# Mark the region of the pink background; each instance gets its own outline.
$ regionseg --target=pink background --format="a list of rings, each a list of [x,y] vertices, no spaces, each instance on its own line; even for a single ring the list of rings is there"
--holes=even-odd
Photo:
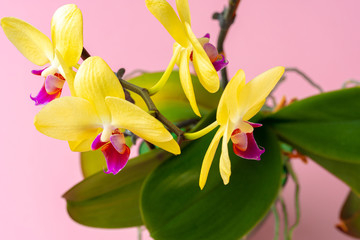
[[[30,71],[36,67],[19,53],[0,30],[0,65],[2,86],[0,90],[1,118],[1,137],[0,143],[2,172],[0,176],[1,191],[0,204],[0,239],[136,239],[136,229],[111,230],[88,228],[73,222],[68,216],[65,208],[66,204],[61,195],[72,186],[82,179],[79,162],[79,155],[70,151],[66,142],[51,139],[37,132],[33,125],[33,117],[41,108],[35,106],[29,97],[30,93],[36,94],[42,84],[42,79],[31,75]],[[268,0],[243,0],[240,6],[237,19],[230,32],[225,47],[230,64],[228,69],[231,76],[240,68],[244,69],[249,79],[271,67],[278,65],[298,67],[307,73],[326,90],[332,90],[340,87],[343,82],[351,78],[360,79],[359,57],[360,53],[360,2],[356,0],[339,1],[319,0],[310,1]],[[103,57],[114,70],[124,66],[128,72],[139,68],[152,71],[162,70],[166,67],[171,56],[172,39],[155,18],[148,12],[143,1],[116,0],[88,1],[75,1],[84,14],[84,44],[91,54]],[[301,183],[302,217],[300,227],[296,230],[294,239],[326,239],[333,240],[350,239],[337,231],[334,227],[338,220],[339,209],[349,189],[343,183],[312,162],[306,165],[299,161],[294,164]],[[50,22],[53,12],[67,1],[40,1],[0,0],[0,17],[11,16],[17,17],[29,22],[49,36],[50,32]],[[194,31],[199,37],[208,31],[215,41],[218,32],[218,23],[211,19],[212,12],[222,10],[227,0],[199,0],[190,2]],[[280,87],[277,93],[278,97],[284,96],[301,98],[317,92],[294,74],[289,75],[289,81]],[[252,239],[273,239],[273,225],[271,217],[259,233]],[[285,191],[285,199],[292,205],[293,185],[289,184]],[[294,212],[292,206],[289,210],[293,221]]]

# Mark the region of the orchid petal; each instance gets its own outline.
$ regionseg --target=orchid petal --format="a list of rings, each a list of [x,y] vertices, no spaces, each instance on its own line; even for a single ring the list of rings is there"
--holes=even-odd
[[[190,13],[188,0],[176,0],[176,5],[178,13],[180,18],[183,23],[186,22],[190,25],[191,25],[191,18]]]
[[[45,82],[45,89],[49,94],[53,94],[59,91],[60,88],[61,90],[65,82],[65,80],[58,77],[54,75],[50,75],[46,77]]]
[[[229,123],[226,125],[222,141],[222,150],[220,158],[219,167],[220,173],[224,183],[224,185],[227,185],[229,183],[229,179],[231,174],[231,164],[228,151],[228,143],[230,139],[233,128],[231,125],[230,120]]]
[[[31,25],[22,20],[16,18],[10,17],[6,17],[1,19],[1,25],[5,33],[8,38],[21,53],[29,60],[35,64],[41,66],[46,64],[50,62],[53,58],[53,46],[50,40],[47,36]]]
[[[201,189],[203,189],[206,183],[209,171],[215,154],[219,143],[222,136],[224,132],[225,128],[224,126],[221,126],[217,131],[215,135],[208,148],[204,158],[203,161],[200,174],[199,185]]]
[[[192,31],[190,25],[187,23],[185,23],[186,29],[187,34],[191,43],[193,47],[193,61],[195,70],[198,76],[201,83],[206,90],[212,93],[217,92],[220,86],[220,81],[217,73],[214,67],[202,46]]]
[[[284,72],[285,68],[280,66],[271,69],[259,75],[249,82],[245,86],[239,94],[239,109],[241,109],[240,115],[243,116],[249,111],[253,108],[258,109],[260,102],[263,102],[270,93],[280,79]]]
[[[71,150],[71,151],[78,152],[84,152],[93,150],[91,148],[91,146],[93,141],[96,136],[97,132],[94,132],[93,136],[90,137],[82,140],[74,141],[68,141],[69,146]]]
[[[219,71],[227,66],[229,62],[223,55],[219,55],[221,56],[221,59],[219,59],[213,62],[212,63],[216,71]]]
[[[101,141],[101,139],[102,133],[100,133],[94,138],[96,139],[93,139],[91,146],[91,150],[96,150],[100,148],[109,142],[105,142]]]
[[[235,154],[245,159],[256,160],[261,160],[260,157],[265,151],[263,148],[259,148],[255,140],[252,132],[246,134],[247,136],[247,143],[248,141],[247,149],[244,151],[243,151],[239,148],[238,148],[236,144],[233,144],[233,149]]]
[[[56,92],[52,94],[50,94],[46,91],[45,87],[45,83],[43,86],[37,95],[38,96],[32,97],[30,94],[30,98],[35,102],[35,105],[39,105],[46,104],[54,100],[55,99],[60,97],[62,89],[60,89]]]
[[[78,141],[90,138],[96,133],[101,126],[101,122],[92,104],[88,101],[84,99],[76,97],[62,97],[51,102],[40,110],[40,111],[35,117],[34,124],[38,131],[50,137],[61,140],[74,141]]]
[[[57,9],[53,16],[51,23],[51,33],[54,49],[57,49],[61,54],[68,66],[75,66],[79,60],[82,52],[83,46],[83,25],[82,14],[80,10],[76,5],[72,4],[67,4]]]
[[[264,104],[265,104],[266,100],[265,98],[264,100],[259,102],[251,107],[245,114],[243,117],[243,120],[246,121],[247,121],[257,114],[261,109]]]
[[[130,153],[130,150],[128,146],[124,145],[124,151],[120,153],[114,147],[111,143],[109,143],[104,146],[101,149],[105,157],[107,163],[108,171],[104,172],[108,174],[111,173],[115,175],[121,170],[123,169],[128,161]]]
[[[236,112],[238,108],[238,103],[237,101],[238,95],[241,90],[245,85],[245,74],[243,70],[239,70],[229,82],[226,87],[220,99],[217,111],[217,115],[216,117],[218,122],[223,125],[227,123],[227,122],[231,112],[232,117],[236,117]]]
[[[65,79],[69,87],[70,92],[72,96],[76,96],[75,90],[74,87],[74,82],[75,74],[76,74],[72,69],[64,60],[60,52],[56,50],[55,51],[55,64],[59,65],[60,66],[59,69],[60,73]]]
[[[88,57],[81,65],[75,77],[74,85],[76,96],[81,97],[87,100],[92,103],[95,107],[98,114],[104,124],[110,123],[111,119],[110,112],[105,103],[105,98],[108,96],[112,96],[120,98],[124,98],[124,92],[122,87],[114,73],[111,69],[103,59],[99,57]]]
[[[111,136],[110,137],[110,141],[114,148],[120,153],[124,152],[125,150],[125,146],[126,146],[125,142],[125,138],[123,134],[121,133],[119,134],[115,134]]]
[[[148,9],[160,22],[165,28],[173,38],[174,40],[184,47],[187,47],[189,44],[183,24],[180,21],[174,10],[170,5],[169,3],[164,0],[146,0],[145,2]]]
[[[180,57],[180,59],[179,72],[181,84],[185,94],[190,103],[191,106],[195,114],[201,117],[196,101],[192,82],[189,68],[189,64],[191,51],[189,49],[185,49],[181,52]]]
[[[181,153],[181,152],[180,148],[177,142],[173,139],[169,140],[171,141],[161,142],[153,141],[152,139],[151,143],[173,154],[177,155]]]
[[[106,97],[106,102],[111,112],[112,120],[111,124],[116,127],[120,129],[124,128],[129,130],[138,136],[150,142],[167,142],[173,139],[172,136],[158,120],[137,106],[123,99],[118,98],[114,97]]]
[[[203,46],[204,49],[211,62],[213,62],[217,60],[218,54],[217,48],[212,44],[210,43],[205,43]]]

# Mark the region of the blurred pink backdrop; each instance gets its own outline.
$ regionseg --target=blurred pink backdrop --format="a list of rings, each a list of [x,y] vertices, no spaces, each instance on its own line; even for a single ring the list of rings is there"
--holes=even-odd
[[[82,179],[79,162],[79,155],[70,151],[66,142],[51,139],[37,132],[33,125],[33,117],[41,108],[35,107],[28,95],[37,93],[42,84],[42,79],[31,75],[30,71],[36,67],[21,55],[0,30],[0,65],[2,86],[0,90],[1,118],[1,137],[0,143],[2,172],[0,176],[1,191],[0,206],[0,239],[7,239],[125,239],[136,239],[137,234],[136,229],[111,230],[90,228],[78,224],[70,219],[66,211],[66,203],[60,196],[76,183]],[[343,82],[351,78],[360,79],[359,57],[360,53],[360,2],[356,0],[339,1],[317,0],[312,1],[266,0],[243,0],[240,5],[237,18],[224,45],[230,62],[228,70],[231,77],[240,67],[245,70],[248,80],[269,68],[278,65],[298,67],[307,73],[327,91],[340,88]],[[152,71],[164,70],[170,59],[173,40],[161,25],[146,9],[144,1],[113,0],[91,1],[74,1],[82,11],[84,19],[84,45],[91,54],[103,57],[114,70],[123,67],[129,72],[139,68]],[[299,161],[294,166],[300,177],[302,217],[300,226],[295,232],[294,240],[311,239],[345,240],[350,238],[338,232],[334,227],[338,220],[339,211],[348,191],[347,186],[312,162],[305,165]],[[1,0],[0,5],[0,17],[11,16],[20,18],[32,24],[50,37],[50,20],[55,10],[68,1],[22,0]],[[217,37],[219,27],[217,22],[211,19],[213,12],[222,10],[228,0],[190,0],[190,5],[194,32],[199,36],[210,32],[214,44]],[[296,74],[289,74],[289,80],[278,89],[277,94],[278,98],[283,95],[301,98],[317,93]],[[273,221],[271,216],[262,229],[252,239],[268,240],[273,238]],[[289,183],[285,190],[285,197],[289,204],[290,220],[294,221],[293,196],[293,184]]]

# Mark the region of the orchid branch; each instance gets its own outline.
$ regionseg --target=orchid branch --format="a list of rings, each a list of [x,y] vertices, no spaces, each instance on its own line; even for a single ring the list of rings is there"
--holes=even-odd
[[[218,37],[217,46],[219,53],[225,55],[223,46],[228,32],[235,19],[236,15],[236,11],[241,0],[229,0],[229,6],[224,8],[224,10],[220,13],[214,13],[213,15],[213,19],[217,19],[219,21],[220,27],[220,32]],[[227,84],[228,82],[227,70],[226,67],[221,70],[221,84],[224,89]]]
[[[150,96],[150,95],[147,89],[135,85],[121,78],[124,72],[124,69],[120,69],[117,74],[117,76],[123,88],[133,92],[140,96],[144,101],[146,104],[150,114],[156,118],[161,122],[171,131],[177,135],[179,145],[182,141],[184,132],[160,113],[160,112],[156,107]]]

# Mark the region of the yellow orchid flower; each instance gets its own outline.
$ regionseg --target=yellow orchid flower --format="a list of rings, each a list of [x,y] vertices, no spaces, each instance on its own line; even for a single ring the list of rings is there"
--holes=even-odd
[[[176,4],[180,19],[178,17],[173,9],[166,0],[146,0],[146,5],[150,12],[159,20],[175,41],[173,48],[173,55],[166,70],[158,83],[149,90],[150,94],[154,94],[160,90],[165,84],[169,77],[176,63],[179,67],[179,72],[181,84],[185,94],[195,114],[201,117],[196,101],[190,73],[189,66],[190,61],[192,61],[196,72],[203,87],[208,91],[212,93],[218,91],[220,85],[217,71],[226,66],[228,62],[223,56],[218,54],[217,50],[213,45],[209,43],[209,35],[207,34],[202,38],[197,39],[191,29],[191,23],[189,7],[187,0],[176,0]]]
[[[36,97],[31,97],[35,102],[36,105],[41,104],[45,104],[60,96],[65,80],[67,80],[72,95],[75,94],[73,87],[73,80],[75,73],[71,68],[77,65],[81,55],[83,47],[83,35],[82,14],[79,8],[73,4],[68,4],[57,9],[53,16],[51,23],[51,34],[52,42],[48,37],[33,26],[20,19],[9,17],[1,18],[1,25],[7,37],[26,58],[38,66],[42,66],[49,63],[51,65],[41,70],[33,70],[32,73],[36,75],[40,75],[45,78],[43,86]]]
[[[179,146],[171,135],[159,121],[140,108],[124,99],[124,91],[116,76],[104,60],[99,57],[90,57],[82,63],[74,79],[74,88],[76,92],[76,96],[64,97],[56,99],[47,105],[35,116],[34,123],[37,130],[46,135],[57,139],[69,141],[71,146],[78,151],[84,151],[101,149],[106,158],[108,169],[107,173],[111,173],[116,174],[124,167],[128,159],[130,151],[126,145],[123,132],[127,129],[142,138],[174,154],[179,154],[180,150]]]
[[[255,114],[259,112],[261,108],[264,104],[268,95],[272,90],[280,79],[284,72],[284,67],[275,67],[259,75],[245,85],[245,75],[243,70],[239,70],[227,85],[223,93],[218,106],[216,120],[220,126],[215,135],[207,151],[203,160],[200,176],[199,185],[202,190],[205,185],[209,170],[221,138],[222,138],[222,150],[220,158],[220,173],[223,180],[224,184],[228,184],[231,173],[231,165],[228,152],[228,143],[230,139],[232,140],[234,153],[242,158],[249,159],[260,160],[260,156],[265,150],[258,146],[253,136],[253,129],[262,125],[248,122]]]

